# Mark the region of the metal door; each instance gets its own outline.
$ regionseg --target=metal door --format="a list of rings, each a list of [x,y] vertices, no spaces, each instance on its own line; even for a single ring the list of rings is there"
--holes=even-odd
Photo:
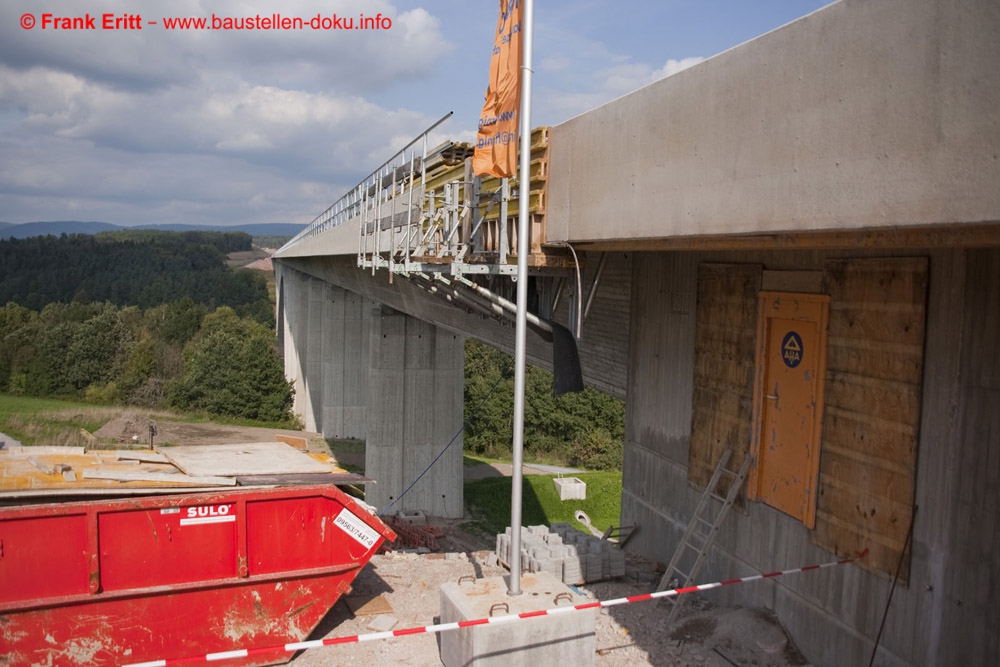
[[[816,494],[826,358],[827,323],[829,299],[826,295],[762,292],[760,296],[760,315],[758,325],[755,402],[755,419],[752,448],[757,460],[749,482],[750,497],[767,503],[813,527],[815,523]]]

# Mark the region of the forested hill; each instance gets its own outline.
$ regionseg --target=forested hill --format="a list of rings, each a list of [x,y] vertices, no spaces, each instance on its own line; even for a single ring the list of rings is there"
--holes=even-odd
[[[225,253],[251,249],[251,236],[242,232],[167,232],[147,230],[126,230],[89,235],[51,236],[0,240],[0,306],[11,301],[37,311],[50,302],[108,302],[121,306],[134,305],[144,309],[186,297],[211,309],[225,305],[265,323],[272,317],[263,276],[257,272],[228,270],[225,264]]]
[[[260,223],[225,226],[181,224],[156,224],[132,226],[123,226],[110,223],[94,221],[87,222],[77,221],[40,221],[15,224],[0,221],[0,238],[14,237],[23,238],[38,236],[69,234],[94,234],[106,231],[137,229],[164,231],[197,231],[245,232],[255,237],[268,236],[291,237],[300,232],[304,225],[289,223]]]

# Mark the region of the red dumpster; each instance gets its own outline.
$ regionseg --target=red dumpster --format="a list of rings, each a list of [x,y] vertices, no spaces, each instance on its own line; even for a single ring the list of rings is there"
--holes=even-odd
[[[114,665],[244,648],[271,646],[305,640],[385,539],[395,540],[394,533],[359,503],[331,485],[221,491],[206,493],[0,508],[0,665]],[[268,665],[287,661],[287,653],[219,661],[225,665]]]

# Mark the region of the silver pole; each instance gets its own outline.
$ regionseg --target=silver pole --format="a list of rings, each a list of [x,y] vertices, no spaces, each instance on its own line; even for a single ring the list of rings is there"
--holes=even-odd
[[[511,520],[511,571],[509,595],[521,595],[521,525],[522,521],[523,441],[527,314],[528,254],[530,249],[529,210],[530,199],[531,93],[533,21],[533,0],[524,0],[524,10],[522,22],[522,64],[520,125],[519,206],[517,250],[517,296],[513,439]]]

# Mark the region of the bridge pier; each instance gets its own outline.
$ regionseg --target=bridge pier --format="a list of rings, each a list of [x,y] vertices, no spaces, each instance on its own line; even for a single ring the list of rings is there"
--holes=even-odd
[[[302,417],[306,429],[323,433],[324,437],[366,440],[365,475],[377,482],[366,486],[366,501],[380,510],[395,502],[393,510],[419,510],[433,516],[455,518],[463,516],[462,440],[464,373],[464,337],[393,310],[336,285],[278,264],[278,324],[286,376],[295,386],[294,411]],[[455,441],[429,472],[399,501],[400,496],[457,434]]]
[[[366,442],[366,475],[379,481],[366,489],[366,501],[381,509],[396,501],[393,510],[421,510],[433,516],[455,518],[463,516],[463,468],[462,453],[464,338],[407,315],[383,307],[372,315],[370,345],[368,435]],[[398,502],[400,495],[426,469],[452,438],[456,439],[430,471]]]

